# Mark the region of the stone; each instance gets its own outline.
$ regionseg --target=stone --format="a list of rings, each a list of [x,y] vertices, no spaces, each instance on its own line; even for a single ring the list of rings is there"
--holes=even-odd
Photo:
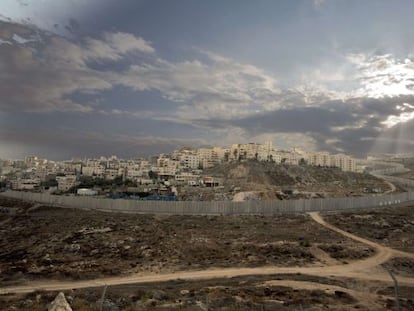
[[[71,307],[67,301],[65,297],[64,293],[60,292],[56,297],[54,301],[50,303],[48,307],[48,311],[73,311]]]
[[[188,290],[184,289],[180,291],[180,294],[183,295],[187,295],[191,292]]]

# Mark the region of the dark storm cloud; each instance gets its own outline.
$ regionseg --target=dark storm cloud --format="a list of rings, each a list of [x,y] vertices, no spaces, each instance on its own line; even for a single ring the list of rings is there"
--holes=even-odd
[[[236,119],[224,119],[198,120],[200,124],[213,128],[225,128],[229,126],[241,128],[253,136],[269,133],[304,133],[313,138],[317,145],[317,149],[333,152],[343,151],[360,155],[366,154],[380,137],[393,137],[397,140],[410,140],[411,132],[407,130],[408,124],[399,124],[388,130],[384,128],[384,124],[390,115],[400,115],[400,110],[396,107],[408,102],[414,103],[414,96],[401,96],[399,97],[378,99],[366,98],[351,99],[346,101],[333,101],[322,103],[317,107],[300,107],[276,110],[271,112],[261,113],[248,117]],[[405,129],[401,138],[401,128]]]
[[[25,146],[26,149],[34,150],[40,156],[48,156],[52,159],[64,159],[69,155],[86,156],[115,154],[126,158],[151,154],[151,150],[158,152],[165,152],[180,146],[188,145],[197,146],[206,143],[200,136],[202,131],[190,125],[183,125],[167,121],[158,121],[147,118],[114,113],[106,115],[102,114],[85,114],[77,112],[56,112],[45,114],[17,113],[0,113],[0,152],[4,152],[8,145]]]
[[[2,148],[6,148],[11,145],[16,146],[25,146],[25,150],[36,150],[36,154],[50,159],[61,160],[72,156],[85,157],[93,157],[99,155],[109,156],[114,154],[123,157],[129,158],[139,156],[146,156],[170,151],[178,146],[198,146],[205,145],[205,140],[194,138],[175,138],[149,135],[141,136],[137,133],[123,134],[114,133],[110,134],[99,131],[95,132],[90,130],[86,131],[82,131],[75,128],[55,128],[45,129],[37,128],[29,132],[23,128],[16,129],[2,129],[0,132],[0,140],[2,144],[0,151],[5,152]],[[25,154],[19,154],[18,157],[24,157]]]

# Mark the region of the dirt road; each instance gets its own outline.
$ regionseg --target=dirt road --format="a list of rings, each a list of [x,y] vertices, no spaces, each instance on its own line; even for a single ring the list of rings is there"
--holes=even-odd
[[[383,179],[385,183],[386,182],[390,187],[390,189],[384,192],[386,193],[383,194],[387,194],[395,192],[397,188],[396,187],[394,184],[389,181],[385,179]]]
[[[24,285],[0,288],[0,294],[15,293],[29,293],[37,290],[52,291],[58,291],[74,289],[97,287],[108,285],[120,285],[170,281],[180,279],[190,280],[245,276],[250,275],[291,274],[295,274],[299,273],[309,275],[314,275],[326,277],[341,277],[352,278],[369,281],[375,281],[392,282],[387,272],[379,266],[393,257],[407,257],[414,258],[414,254],[403,252],[389,248],[342,230],[330,224],[326,223],[319,213],[310,213],[310,217],[319,224],[342,235],[371,247],[375,250],[375,255],[366,259],[353,262],[349,264],[340,264],[321,267],[289,267],[285,268],[275,267],[241,268],[214,269],[197,271],[186,271],[162,274],[136,274],[127,276],[108,278],[102,278],[94,280],[60,282],[51,280],[47,281],[31,282]],[[398,278],[400,284],[404,285],[414,286],[414,278],[403,277]]]

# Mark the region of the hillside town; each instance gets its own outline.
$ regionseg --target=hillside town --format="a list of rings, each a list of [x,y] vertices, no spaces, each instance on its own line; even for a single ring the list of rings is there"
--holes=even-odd
[[[343,172],[355,172],[364,170],[357,163],[356,159],[344,154],[330,154],[326,152],[306,152],[298,148],[290,150],[280,150],[273,147],[272,142],[261,143],[234,144],[227,148],[218,147],[194,149],[185,147],[167,154],[161,154],[153,157],[124,160],[115,156],[92,159],[74,159],[67,161],[54,161],[30,155],[23,160],[0,160],[0,179],[2,187],[15,190],[45,192],[60,194],[71,193],[79,195],[106,195],[115,198],[124,197],[126,192],[131,197],[151,199],[176,200],[178,193],[178,188],[182,189],[191,187],[218,188],[223,186],[223,177],[216,174],[208,174],[212,168],[227,163],[262,162],[268,165],[299,166],[331,168],[336,168]]]

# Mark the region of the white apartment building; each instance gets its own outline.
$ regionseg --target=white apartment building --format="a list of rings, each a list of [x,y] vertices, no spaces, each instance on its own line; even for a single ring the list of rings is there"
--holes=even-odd
[[[158,176],[163,177],[173,177],[175,176],[177,172],[177,168],[173,166],[166,166],[164,167],[159,167],[157,168],[157,172]]]
[[[180,157],[181,159],[181,163],[183,167],[193,169],[198,169],[200,166],[200,160],[199,156],[195,154],[191,154],[187,153],[188,154],[185,154]]]
[[[196,153],[198,157],[202,168],[204,169],[212,167],[220,162],[217,154],[215,150],[213,148],[211,149],[205,148],[201,148],[196,151]]]
[[[150,161],[139,160],[135,160],[137,161],[129,161],[127,162],[124,168],[126,171],[126,178],[130,180],[136,180],[141,177],[148,176],[149,171],[151,170],[151,166],[149,162]]]
[[[75,173],[77,172],[81,172],[82,168],[82,164],[80,163],[64,162],[63,165],[64,171],[67,172]]]
[[[110,160],[112,161],[107,161],[106,166],[107,169],[119,169],[120,167],[120,162],[117,160]]]
[[[308,163],[311,165],[327,167],[335,167],[335,161],[334,157],[330,154],[325,152],[320,152],[318,153],[313,153],[308,155]]]
[[[347,171],[356,172],[357,170],[356,159],[346,155],[340,154],[332,155],[326,152],[321,152],[317,153],[312,153],[308,155],[308,164],[313,165],[327,167],[338,167],[343,171]]]
[[[183,173],[179,173],[175,176],[175,180],[180,183],[185,183],[193,185],[197,183],[200,177],[199,175],[196,175],[192,173],[182,172]]]
[[[58,183],[58,190],[61,191],[65,192],[76,186],[76,176],[74,175],[69,175],[65,176],[57,176],[56,179]]]
[[[219,162],[222,162],[225,158],[227,153],[229,156],[230,152],[230,149],[227,148],[215,147],[214,146],[213,150]]]
[[[266,161],[270,160],[270,155],[272,155],[273,150],[271,141],[261,144],[257,143],[237,144],[233,144],[230,149],[229,158],[233,160],[237,160],[256,159],[260,161]]]
[[[338,154],[333,156],[334,158],[335,167],[339,167],[342,171],[346,171],[355,172],[357,171],[357,160],[349,156],[341,154]]]
[[[285,152],[278,151],[274,150],[272,150],[269,155],[268,159],[266,160],[268,161],[275,162],[273,163],[279,164],[283,161],[281,160],[286,157],[286,156]]]
[[[105,175],[105,170],[106,170],[104,165],[99,164],[95,166],[86,166],[82,167],[82,174],[86,176],[93,176],[104,177]]]
[[[143,172],[139,166],[137,165],[135,166],[130,166],[126,168],[126,178],[130,180],[136,180],[140,177],[144,176]]]
[[[117,168],[113,168],[111,169],[106,169],[105,172],[105,179],[110,180],[112,180],[119,176],[122,176],[124,171],[125,170]]]
[[[12,188],[18,190],[33,190],[38,187],[40,186],[41,182],[39,178],[26,178],[22,179],[18,178],[16,182],[12,183]]]

